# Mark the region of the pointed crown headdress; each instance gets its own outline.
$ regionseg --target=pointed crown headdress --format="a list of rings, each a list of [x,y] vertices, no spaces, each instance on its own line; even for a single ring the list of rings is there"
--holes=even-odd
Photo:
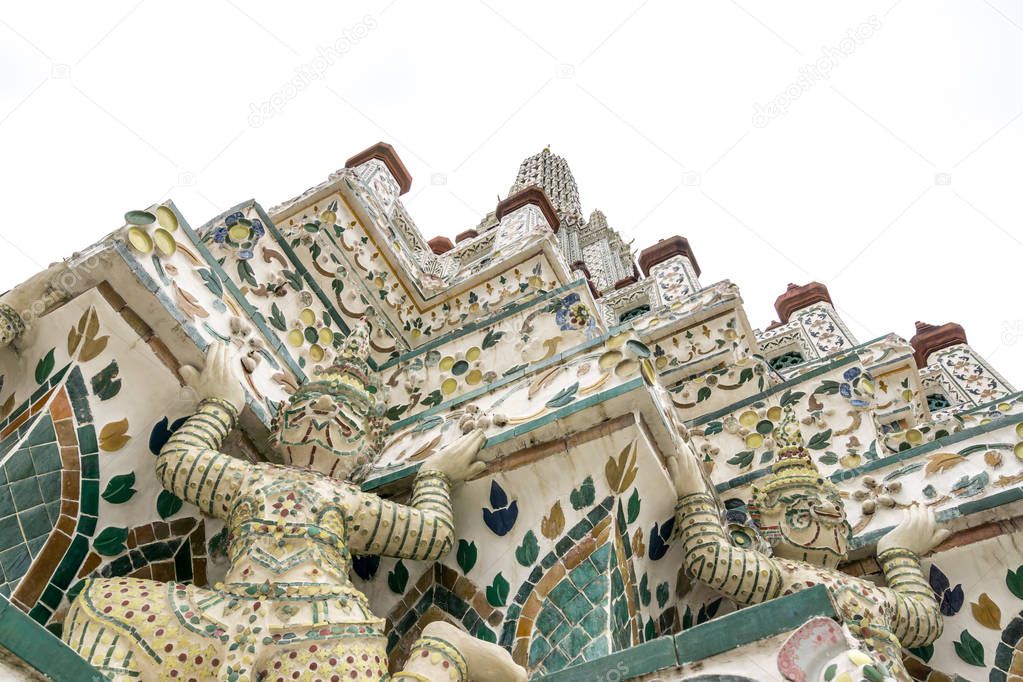
[[[786,405],[783,409],[783,416],[781,422],[774,430],[775,454],[771,475],[766,478],[765,482],[753,487],[752,498],[749,505],[750,513],[759,526],[759,510],[773,504],[777,494],[787,489],[813,487],[824,489],[834,485],[831,481],[823,478],[811,456],[805,447],[798,423],[791,406]]]
[[[367,358],[369,351],[369,329],[366,321],[359,321],[352,328],[342,343],[335,361],[316,376],[303,383],[296,392],[292,399],[300,398],[309,393],[328,394],[371,407],[374,401]]]

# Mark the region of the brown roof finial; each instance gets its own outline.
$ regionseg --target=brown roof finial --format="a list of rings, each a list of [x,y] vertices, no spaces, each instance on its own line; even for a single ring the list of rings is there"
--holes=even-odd
[[[926,366],[928,358],[931,354],[939,350],[955,345],[968,343],[964,328],[956,323],[948,323],[938,326],[918,321],[915,324],[916,334],[911,338],[910,343],[915,352],[914,356],[918,367]]]
[[[397,154],[393,146],[383,142],[378,143],[362,151],[348,159],[345,164],[345,168],[354,168],[373,159],[378,159],[383,162],[398,183],[400,190],[399,194],[404,194],[410,189],[412,181],[411,175]]]
[[[427,242],[434,254],[440,255],[453,249],[454,245],[448,237],[442,236],[436,236]]]
[[[640,254],[638,260],[644,275],[649,276],[650,270],[656,265],[674,256],[681,255],[689,259],[698,277],[701,271],[690,245],[687,239],[677,235],[660,240],[656,243],[644,249]]]
[[[811,282],[805,285],[789,284],[785,293],[778,297],[775,302],[775,308],[782,324],[787,323],[792,313],[807,307],[815,303],[822,302],[832,303],[827,287],[819,282]]]
[[[534,186],[529,186],[499,202],[496,208],[496,217],[499,221],[506,215],[517,209],[530,204],[536,205],[547,220],[553,232],[557,232],[560,225],[560,220],[550,200],[541,188]]]

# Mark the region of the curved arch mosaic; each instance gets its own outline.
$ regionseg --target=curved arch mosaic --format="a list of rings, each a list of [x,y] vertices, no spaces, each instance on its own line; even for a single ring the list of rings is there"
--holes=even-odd
[[[387,615],[388,627],[388,655],[393,670],[406,659],[409,652],[425,626],[436,620],[444,620],[460,626],[477,638],[492,642],[498,640],[495,631],[504,621],[504,615],[488,603],[485,593],[477,587],[475,583],[453,569],[438,562],[424,573]]]
[[[1023,610],[1013,617],[1002,631],[1000,639],[995,651],[994,667],[990,670],[989,677],[990,682],[1005,682],[1023,677]]]
[[[59,623],[49,624],[74,581],[89,551],[97,523],[99,492],[99,450],[85,383],[79,368],[68,365],[42,381],[41,387],[0,426],[0,457],[0,569],[3,573],[2,593],[39,623],[59,630]]]
[[[536,673],[554,672],[584,660],[591,660],[628,646],[637,641],[639,633],[630,544],[627,535],[617,532],[611,513],[616,497],[608,496],[562,536],[553,550],[542,559],[519,589],[508,609],[500,643],[511,650],[514,659]]]

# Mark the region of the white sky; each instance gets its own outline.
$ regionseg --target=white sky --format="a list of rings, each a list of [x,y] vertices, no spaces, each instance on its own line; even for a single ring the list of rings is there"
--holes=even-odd
[[[318,182],[350,156],[380,139],[394,144],[415,179],[405,203],[427,238],[467,230],[508,191],[520,160],[547,145],[571,162],[586,213],[597,207],[640,249],[672,233],[689,237],[708,284],[728,277],[740,285],[752,323],[763,328],[774,318],[773,302],[789,282],[822,281],[861,342],[891,331],[910,337],[915,320],[962,323],[974,347],[1010,380],[1023,385],[1023,313],[1019,285],[1023,248],[1019,190],[1023,176],[1023,6],[1008,0],[898,1],[843,3],[666,2],[416,2],[409,0],[332,3],[133,0],[103,3],[0,3],[0,180],[4,212],[0,230],[0,291],[122,225],[124,211],[172,197],[193,225],[250,196],[269,206]],[[754,106],[772,101],[824,54],[833,54],[830,79],[813,81],[782,115],[754,127]],[[298,71],[319,75],[253,127],[259,104],[278,97]],[[353,40],[325,71],[316,54],[346,36]],[[848,31],[872,22],[868,37],[843,50]]]

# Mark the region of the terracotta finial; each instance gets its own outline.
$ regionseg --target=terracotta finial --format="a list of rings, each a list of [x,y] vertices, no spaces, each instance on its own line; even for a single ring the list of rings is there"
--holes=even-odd
[[[832,303],[827,287],[819,282],[811,282],[802,286],[790,283],[785,292],[775,300],[775,308],[782,324],[787,323],[792,313],[819,302]]]
[[[576,260],[572,265],[572,270],[577,270],[582,271],[588,279],[591,275],[587,265],[583,260]]]
[[[496,216],[499,221],[506,215],[517,209],[529,204],[537,205],[550,225],[553,232],[557,232],[560,225],[560,220],[549,198],[539,187],[530,186],[514,194],[499,202],[496,208]]]
[[[964,328],[956,323],[948,323],[938,326],[918,321],[915,324],[916,334],[911,338],[910,343],[915,352],[914,357],[919,368],[926,366],[928,358],[931,354],[939,350],[955,345],[968,343]]]
[[[457,244],[465,240],[474,238],[478,236],[478,232],[474,229],[469,229],[457,234],[455,240]]]
[[[354,168],[373,159],[378,159],[383,162],[400,186],[400,195],[405,193],[411,188],[412,177],[392,146],[383,142],[378,143],[362,151],[348,159],[345,164],[345,168]]]
[[[427,242],[434,254],[440,255],[453,249],[454,245],[450,239],[444,236],[436,236]]]
[[[643,250],[640,254],[638,260],[644,275],[649,276],[651,269],[656,265],[672,257],[679,255],[687,257],[691,263],[697,276],[702,273],[687,238],[675,235],[661,240]]]
[[[636,283],[638,280],[634,273],[621,279],[614,284],[614,289],[617,290],[621,289]]]

